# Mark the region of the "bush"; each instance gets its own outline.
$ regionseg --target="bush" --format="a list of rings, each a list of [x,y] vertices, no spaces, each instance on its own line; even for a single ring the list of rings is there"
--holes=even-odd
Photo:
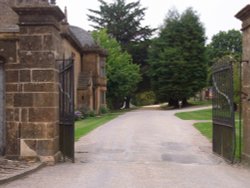
[[[81,111],[78,111],[78,110],[74,112],[74,117],[75,121],[76,121],[80,120],[84,118],[84,116]]]
[[[155,95],[153,91],[146,91],[136,94],[136,96],[134,98],[133,103],[137,106],[143,106],[148,105],[155,104],[156,100],[156,99]]]
[[[91,110],[86,114],[88,118],[89,117],[95,117],[96,115],[95,111]]]
[[[95,117],[96,116],[95,111],[91,110],[87,107],[83,107],[78,110],[79,111],[82,113],[83,117],[84,118],[91,117]]]
[[[102,105],[99,110],[100,115],[101,114],[105,114],[109,112],[109,110],[106,106]]]
[[[83,114],[83,115],[85,119],[89,111],[89,108],[87,107],[83,107],[78,110]]]

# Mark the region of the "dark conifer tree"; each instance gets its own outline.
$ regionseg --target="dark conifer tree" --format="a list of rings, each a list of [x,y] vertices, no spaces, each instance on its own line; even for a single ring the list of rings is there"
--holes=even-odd
[[[139,86],[139,90],[150,90],[150,84],[149,79],[146,73],[148,68],[147,57],[148,48],[150,44],[150,38],[155,30],[156,29],[152,29],[148,26],[143,26],[142,22],[144,19],[146,8],[140,6],[140,1],[128,3],[124,0],[116,0],[112,3],[108,3],[103,0],[98,0],[100,4],[99,10],[89,9],[88,20],[92,22],[92,27],[98,30],[104,28],[106,29],[109,35],[117,40],[120,44],[123,50],[128,52],[132,57],[134,63],[140,65],[140,71],[142,75],[143,79]],[[129,102],[130,96],[127,96],[127,107]]]
[[[150,65],[150,75],[152,82],[153,90],[154,90],[159,101],[164,102],[170,102],[168,104],[178,106],[178,101],[182,101],[185,106],[187,99],[193,96],[204,87],[206,86],[207,74],[207,67],[205,55],[205,33],[204,28],[199,19],[195,11],[190,8],[180,15],[175,9],[170,11],[162,27],[158,38],[155,39],[150,49],[149,59]]]

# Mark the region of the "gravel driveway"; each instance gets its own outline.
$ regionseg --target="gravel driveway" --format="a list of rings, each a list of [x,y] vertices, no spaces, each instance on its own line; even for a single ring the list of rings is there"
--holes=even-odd
[[[47,167],[29,176],[2,186],[8,188],[25,188],[29,187],[38,188],[169,188],[235,188],[249,188],[250,184],[250,171],[243,167],[237,165],[231,166],[215,155],[211,151],[211,143],[196,130],[192,125],[193,121],[183,121],[174,116],[175,111],[141,110],[136,110],[120,116],[116,119],[100,127],[81,139],[76,144],[76,164],[68,162],[59,164],[52,167]]]

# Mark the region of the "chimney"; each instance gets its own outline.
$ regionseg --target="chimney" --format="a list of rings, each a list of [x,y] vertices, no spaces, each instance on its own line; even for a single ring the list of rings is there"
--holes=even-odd
[[[65,5],[64,11],[65,17],[64,22],[67,23],[68,23],[68,18],[67,7]]]

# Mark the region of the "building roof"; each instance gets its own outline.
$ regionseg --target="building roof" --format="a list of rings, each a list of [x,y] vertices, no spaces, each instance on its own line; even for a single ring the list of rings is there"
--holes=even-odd
[[[69,31],[71,35],[73,35],[74,38],[78,43],[81,47],[83,49],[94,48],[98,48],[98,46],[95,42],[93,38],[90,33],[81,28],[74,26],[69,26]]]
[[[247,5],[235,15],[235,17],[241,20],[242,21],[243,21],[249,17],[250,15],[250,11],[249,13],[250,9],[250,5],[249,4]]]

